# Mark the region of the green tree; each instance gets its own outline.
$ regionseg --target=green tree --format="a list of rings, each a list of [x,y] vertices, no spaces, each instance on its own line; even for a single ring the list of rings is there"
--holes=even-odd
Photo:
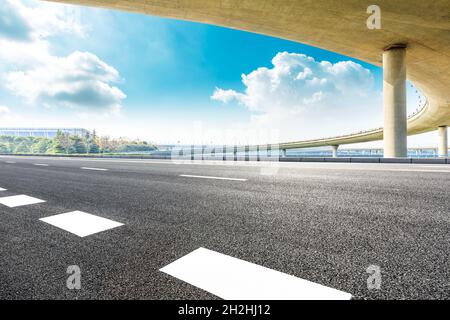
[[[94,140],[89,146],[89,151],[87,152],[92,153],[99,153],[100,151],[100,149],[98,145]]]
[[[86,133],[84,137],[84,141],[86,148],[86,152],[89,153],[98,153],[100,152],[100,148],[97,142],[97,138],[95,129],[94,129],[92,134],[89,132]]]
[[[29,153],[30,151],[30,149],[28,143],[25,141],[23,141],[19,143],[14,150],[14,153]]]
[[[9,144],[2,142],[0,142],[0,153],[10,153],[11,151],[9,147]]]
[[[75,135],[76,136],[70,136],[70,139],[71,145],[69,149],[69,153],[72,153],[83,154],[87,152],[87,149],[85,144],[80,137]]]
[[[51,153],[67,153],[68,149],[67,143],[66,142],[67,138],[65,134],[58,130],[57,134],[56,135],[54,139],[53,137],[53,141],[50,150],[51,148]]]
[[[120,152],[135,152],[152,151],[156,149],[154,147],[147,144],[141,143],[130,143],[126,144],[123,144],[118,147],[117,151]]]
[[[15,152],[20,153],[55,153],[60,154],[75,153],[79,154],[90,153],[133,152],[137,153],[157,150],[156,146],[150,142],[138,140],[131,140],[124,138],[115,139],[107,136],[97,136],[95,129],[92,134],[88,133],[82,137],[78,136],[70,136],[69,134],[58,131],[55,137],[52,139],[41,137],[27,137],[5,136],[0,136],[0,153],[11,153]]]
[[[9,145],[10,144],[14,142],[14,137],[12,136],[0,136],[0,142],[3,142]]]
[[[34,144],[32,145],[31,149],[33,153],[38,153],[42,154],[47,153],[52,146],[52,140],[47,138],[40,138],[36,139]]]

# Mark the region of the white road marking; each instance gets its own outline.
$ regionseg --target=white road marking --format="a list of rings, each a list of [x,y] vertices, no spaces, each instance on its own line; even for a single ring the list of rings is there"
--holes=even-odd
[[[271,269],[210,250],[204,248],[200,248],[173,262],[159,270],[224,299],[243,300],[313,300],[317,299],[324,300],[347,300],[351,299],[351,294],[328,287]]]
[[[208,176],[190,175],[186,175],[182,174],[181,177],[199,178],[206,179],[213,179],[224,180],[241,181],[247,181],[247,179],[236,178],[218,177],[212,176]]]
[[[49,166],[49,164],[41,163],[36,163],[33,165],[38,166]]]
[[[450,169],[450,165],[446,164],[447,165],[439,165],[436,164],[432,165],[421,165],[416,167],[431,168],[443,168]]]
[[[0,186],[0,191],[6,191],[8,189],[2,188]]]
[[[102,168],[86,167],[82,167],[79,169],[88,170],[103,171],[108,171],[108,169]]]
[[[0,203],[9,207],[14,207],[27,205],[45,202],[44,200],[39,199],[25,195],[18,195],[14,196],[0,197]]]
[[[371,169],[371,171],[390,171],[407,172],[428,172],[445,173],[450,173],[450,170],[433,170],[415,169]]]
[[[38,219],[47,223],[64,230],[72,233],[78,236],[83,237],[107,230],[117,227],[121,226],[124,224],[115,221],[94,215],[80,211],[75,211],[66,213],[59,214],[44,218]]]
[[[17,163],[14,161],[5,161],[5,163],[13,164]]]

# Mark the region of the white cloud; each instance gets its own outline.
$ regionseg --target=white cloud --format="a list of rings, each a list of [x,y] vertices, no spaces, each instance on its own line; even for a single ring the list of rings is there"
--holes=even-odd
[[[79,22],[78,8],[70,6],[62,6],[43,2],[12,0],[4,0],[0,9],[0,37],[15,40],[25,41],[42,39],[53,35],[62,33],[75,34],[83,37],[85,33],[85,29]]]
[[[121,90],[116,87],[108,83],[119,81],[119,74],[117,70],[107,64],[91,53],[77,51],[64,58],[51,57],[47,63],[40,64],[36,67],[29,70],[11,72],[6,74],[5,79],[7,88],[17,95],[26,98],[29,103],[40,103],[48,107],[55,107],[60,106],[74,108],[109,109],[116,111],[120,108],[121,101],[127,96]]]
[[[50,56],[49,51],[49,45],[47,38],[53,35],[64,34],[74,34],[80,36],[84,35],[84,29],[78,22],[78,16],[76,7],[71,7],[42,2],[30,1],[25,2],[18,0],[5,0],[0,7],[0,59],[3,63],[0,67],[2,70],[9,66],[17,68],[21,68],[34,65],[38,62],[46,62]]]
[[[27,41],[31,39],[31,32],[32,30],[30,24],[22,14],[17,6],[18,2],[15,3],[11,1],[7,0],[2,3],[0,7],[0,37],[14,40],[19,41]]]
[[[8,123],[12,120],[15,119],[15,116],[11,114],[11,110],[8,106],[0,105],[0,125],[2,125],[6,123]]]
[[[233,90],[224,90],[220,88],[216,88],[216,89],[211,97],[213,100],[217,100],[222,102],[224,103],[228,103],[235,99],[238,100],[243,100],[244,95]]]
[[[0,114],[5,114],[10,112],[10,111],[9,107],[0,105]]]
[[[243,129],[254,128],[258,130],[280,130],[280,139],[287,140],[315,137],[345,132],[346,121],[350,113],[354,121],[352,130],[367,129],[367,125],[371,126],[375,125],[377,121],[367,121],[367,115],[381,110],[375,106],[381,106],[379,95],[374,92],[374,78],[369,70],[352,61],[342,61],[334,64],[327,61],[320,62],[311,57],[301,54],[280,52],[272,60],[273,68],[261,67],[246,75],[242,74],[242,82],[245,86],[244,92],[216,88],[210,99],[228,103],[234,101],[246,107],[251,113],[250,123],[242,124]],[[375,120],[382,120],[379,116]]]
[[[120,81],[119,72],[92,53],[76,51],[66,57],[58,57],[50,54],[48,38],[60,34],[73,34],[84,37],[85,28],[79,23],[77,7],[39,2],[8,1],[0,11],[7,13],[14,18],[0,17],[0,59],[5,62],[0,68],[3,75],[5,87],[18,96],[25,98],[27,102],[51,108],[58,107],[67,107],[73,109],[79,114],[85,114],[88,108],[91,112],[99,112],[117,114],[121,108],[121,101],[127,97],[121,90],[112,84]]]
[[[34,65],[37,63],[43,63],[47,62],[50,56],[48,48],[48,43],[45,41],[30,42],[14,41],[5,40],[0,38],[0,61],[2,62],[0,65],[0,72],[10,69],[17,69],[26,68]]]
[[[274,67],[270,69],[266,68],[259,68],[247,75],[242,74],[242,81],[246,88],[245,92],[241,93],[231,90],[216,89],[211,98],[227,103],[234,99],[246,106],[250,111],[268,112],[275,109],[298,111],[307,108],[327,107],[328,108],[337,107],[349,97],[364,97],[372,89],[373,77],[369,70],[365,69],[360,65],[351,61],[344,61],[333,64],[326,61],[319,62],[308,56],[301,54],[283,52],[277,54],[272,61]]]

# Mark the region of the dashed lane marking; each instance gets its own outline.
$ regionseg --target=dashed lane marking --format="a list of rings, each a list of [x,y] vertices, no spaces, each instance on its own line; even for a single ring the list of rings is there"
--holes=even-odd
[[[204,248],[200,248],[173,262],[159,270],[163,272],[224,299],[243,300],[276,300],[280,299],[287,300],[349,300],[352,296],[348,293],[287,274]]]
[[[45,202],[46,201],[36,198],[25,195],[14,195],[16,196],[12,196],[2,197],[0,199],[0,203],[9,207],[15,207],[34,204],[41,203]]]
[[[80,237],[83,237],[114,228],[124,225],[121,223],[108,219],[91,214],[80,211],[74,211],[72,212],[64,213],[51,216],[39,219],[40,220],[47,223],[64,230],[74,234]]]
[[[102,168],[86,167],[82,167],[79,169],[87,170],[102,171],[108,171],[108,169]]]
[[[247,181],[247,179],[237,178],[220,177],[212,176],[208,176],[192,175],[188,175],[182,174],[181,177],[197,178],[206,179],[211,179],[224,180],[241,181]]]

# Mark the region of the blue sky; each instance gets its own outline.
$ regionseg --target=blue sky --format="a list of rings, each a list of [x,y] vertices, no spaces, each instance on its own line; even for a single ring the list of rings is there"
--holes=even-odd
[[[382,70],[364,62],[313,47],[280,39],[214,26],[115,11],[32,1],[11,0],[0,9],[0,75],[0,126],[61,126],[95,128],[100,134],[146,139],[160,143],[241,143],[289,141],[349,133],[382,125]],[[414,88],[408,88],[408,109],[411,113],[420,104]],[[434,145],[434,135],[428,134],[410,139],[410,144]]]

